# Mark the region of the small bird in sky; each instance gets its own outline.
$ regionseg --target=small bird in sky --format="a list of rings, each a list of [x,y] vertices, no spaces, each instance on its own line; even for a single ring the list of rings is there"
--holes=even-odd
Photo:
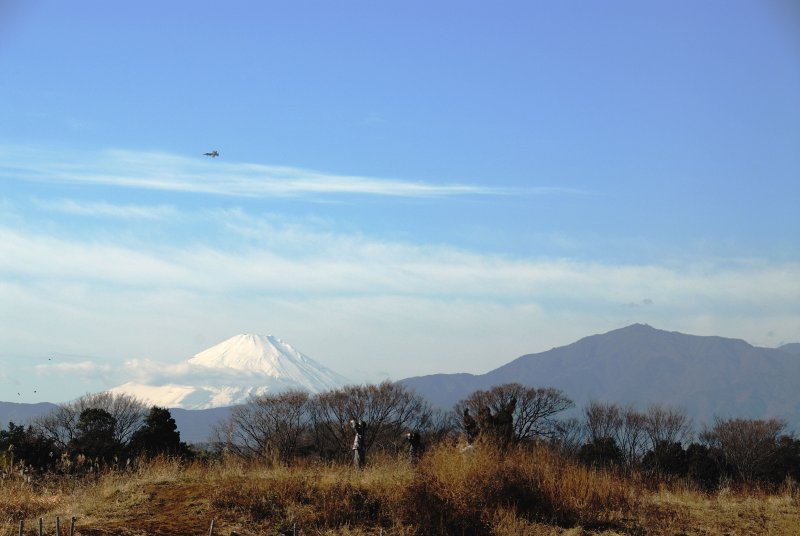
[[[219,152],[216,150],[212,150],[214,151],[204,153],[205,156],[209,156],[210,157],[215,158],[219,156]]]

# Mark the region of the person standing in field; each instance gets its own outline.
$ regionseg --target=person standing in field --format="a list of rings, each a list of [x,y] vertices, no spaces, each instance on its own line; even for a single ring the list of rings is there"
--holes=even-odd
[[[355,467],[360,470],[365,466],[365,451],[364,432],[366,428],[366,423],[363,421],[357,421],[353,419],[349,422],[355,433],[354,441],[352,447]]]
[[[409,456],[409,460],[412,465],[415,465],[419,460],[421,453],[422,448],[422,444],[421,437],[419,433],[415,431],[411,431],[406,434],[406,441],[408,442],[409,448],[408,452]]]
[[[477,434],[478,430],[478,426],[476,422],[469,412],[469,408],[465,408],[463,414],[463,425],[467,446],[471,446]]]

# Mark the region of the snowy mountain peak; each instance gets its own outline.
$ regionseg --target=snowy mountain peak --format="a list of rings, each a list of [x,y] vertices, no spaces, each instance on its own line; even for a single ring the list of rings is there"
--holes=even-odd
[[[191,365],[215,369],[238,370],[278,377],[295,372],[298,366],[307,364],[318,365],[296,350],[292,346],[278,338],[271,335],[240,334],[230,338],[212,347],[197,354],[187,361]]]
[[[242,334],[232,337],[212,347],[197,354],[188,360],[189,366],[224,372],[239,372],[278,380],[288,386],[318,392],[337,387],[345,383],[344,378],[298,351],[289,344],[272,335]]]
[[[195,355],[177,366],[165,366],[160,385],[130,382],[110,390],[114,392],[126,392],[157,405],[190,409],[199,409],[244,403],[249,396],[298,389],[317,393],[343,386],[348,380],[300,352],[284,341],[272,335],[242,334],[232,337]]]

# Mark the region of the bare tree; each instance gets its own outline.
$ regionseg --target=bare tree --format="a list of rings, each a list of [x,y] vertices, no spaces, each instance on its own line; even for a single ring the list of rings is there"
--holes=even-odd
[[[649,448],[653,449],[660,443],[683,443],[691,439],[691,422],[683,408],[654,404],[648,407],[646,414],[645,432],[647,435],[650,443]]]
[[[78,434],[77,424],[80,412],[68,404],[61,404],[47,414],[41,416],[33,419],[32,425],[41,435],[54,442],[60,450],[64,450],[75,438]]]
[[[554,421],[549,436],[550,444],[563,454],[572,457],[576,456],[585,439],[585,427],[579,418],[572,418]]]
[[[508,383],[472,393],[468,398],[457,403],[454,408],[454,414],[460,416],[466,408],[474,415],[485,415],[487,410],[496,416],[510,409],[513,422],[513,434],[512,441],[519,442],[539,438],[548,438],[554,434],[555,415],[573,406],[573,402],[558,389],[548,388],[533,388],[524,386],[518,383]],[[484,421],[483,426],[488,426]]]
[[[620,415],[622,424],[617,433],[616,441],[622,453],[624,462],[628,469],[636,465],[644,455],[647,449],[647,444],[646,427],[647,417],[643,414],[637,411],[631,406],[626,406],[620,410]]]
[[[717,418],[713,426],[701,433],[700,440],[710,447],[719,451],[726,465],[732,468],[738,478],[743,481],[750,482],[756,479],[772,460],[779,448],[779,439],[786,426],[786,422],[778,419],[733,419],[725,420]]]
[[[445,411],[437,408],[431,410],[430,416],[424,427],[420,428],[420,432],[423,433],[426,442],[437,443],[446,439],[455,437],[458,434],[459,422],[454,413],[450,411]]]
[[[355,418],[355,403],[350,400],[350,389],[356,388],[351,386],[324,392],[316,395],[311,406],[311,420],[316,439],[317,448],[325,455],[341,455],[349,450],[353,438],[350,429],[350,421]]]
[[[307,435],[310,422],[310,395],[304,391],[290,391],[285,393],[263,395],[251,398],[246,404],[237,407],[233,410],[226,428],[226,446],[229,451],[248,457],[274,455],[284,460],[291,458],[303,444],[303,438]]]
[[[602,439],[612,438],[616,441],[624,422],[621,409],[618,405],[611,403],[605,403],[596,401],[592,401],[584,408],[584,417],[587,434],[589,442],[595,442]]]
[[[374,445],[379,445],[384,448],[398,449],[403,440],[401,434],[408,430],[425,431],[431,424],[431,409],[425,400],[402,385],[386,381],[379,384],[353,385],[318,394],[314,399],[311,409],[312,424],[317,435],[318,446],[342,454],[350,451],[354,436],[349,422],[353,420],[365,422],[364,446],[367,451]]]
[[[99,409],[107,412],[115,419],[114,438],[121,445],[127,444],[135,431],[141,426],[148,411],[147,406],[137,398],[126,394],[115,394],[107,392],[92,394],[87,394],[73,401],[60,405],[50,413],[34,420],[33,426],[46,437],[52,440],[61,448],[65,448],[78,434],[78,423],[81,412],[88,409]]]
[[[660,442],[682,442],[690,437],[691,431],[690,422],[684,409],[654,404],[649,407],[646,413],[641,413],[630,405],[622,407],[617,404],[592,401],[585,407],[584,416],[586,429],[589,442],[594,442],[608,438],[613,439],[622,453],[624,462],[628,468],[635,466],[648,450],[654,449]]]

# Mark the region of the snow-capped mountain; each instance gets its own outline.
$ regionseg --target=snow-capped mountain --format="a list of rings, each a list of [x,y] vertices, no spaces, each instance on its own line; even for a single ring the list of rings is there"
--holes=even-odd
[[[245,402],[250,396],[299,389],[316,393],[339,387],[347,383],[347,379],[303,354],[284,341],[271,335],[240,334],[233,337],[197,354],[180,365],[164,367],[147,382],[132,381],[111,389],[112,392],[131,394],[151,404],[169,408],[202,409],[234,405]]]
[[[312,392],[319,392],[339,386],[346,381],[343,377],[306,356],[284,341],[271,335],[266,336],[247,334],[235,336],[200,353],[188,360],[189,365],[207,369],[211,371],[216,370],[240,371],[257,376],[267,376],[283,382],[292,387],[300,387]]]

